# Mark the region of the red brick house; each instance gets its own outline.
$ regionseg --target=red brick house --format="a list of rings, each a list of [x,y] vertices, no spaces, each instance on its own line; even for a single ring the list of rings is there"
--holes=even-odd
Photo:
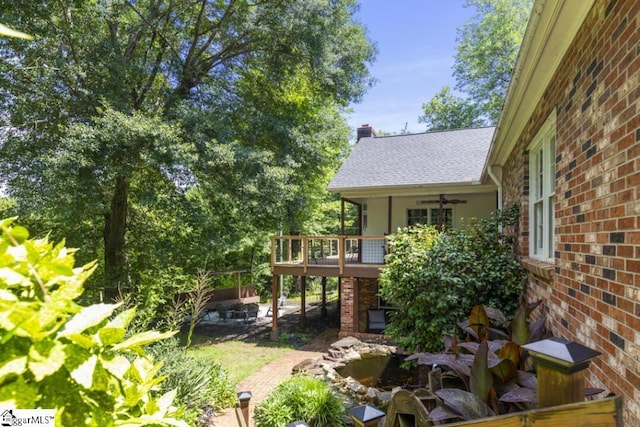
[[[505,208],[517,203],[522,213],[516,230],[522,263],[530,272],[527,293],[528,300],[543,299],[553,335],[582,343],[603,353],[591,365],[587,379],[591,384],[624,397],[624,426],[640,425],[640,246],[640,69],[640,0],[536,0],[485,167],[485,173],[496,176],[501,203]]]

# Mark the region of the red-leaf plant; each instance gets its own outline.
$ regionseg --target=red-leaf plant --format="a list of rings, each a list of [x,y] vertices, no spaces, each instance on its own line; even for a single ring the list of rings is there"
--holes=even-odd
[[[406,360],[417,360],[418,365],[428,366],[431,370],[431,392],[437,396],[439,405],[429,413],[430,419],[434,422],[477,419],[499,414],[534,408],[537,402],[536,391],[537,385],[536,378],[532,372],[532,361],[520,346],[545,338],[546,332],[544,327],[546,318],[543,314],[534,322],[530,322],[530,316],[540,304],[542,300],[527,305],[521,305],[510,323],[500,310],[480,305],[473,308],[468,319],[457,324],[468,334],[466,340],[460,343],[456,336],[444,336],[445,352],[440,354],[419,353],[409,356]]]

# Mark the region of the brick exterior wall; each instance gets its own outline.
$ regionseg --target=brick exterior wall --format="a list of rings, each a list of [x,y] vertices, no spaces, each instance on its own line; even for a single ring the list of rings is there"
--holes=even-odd
[[[606,389],[624,398],[624,426],[640,426],[640,343],[640,175],[640,2],[635,0],[597,0],[531,117],[503,169],[504,207],[519,204],[521,211],[520,223],[515,231],[519,237],[517,245],[524,265],[531,271],[527,293],[529,301],[543,298],[553,335],[580,342],[603,353],[591,365],[587,378],[590,385]],[[528,146],[546,119],[555,108],[557,116],[556,129],[555,264],[536,263],[528,259],[529,232],[528,227]]]
[[[349,333],[358,332],[354,330],[354,311],[356,284],[356,278],[348,277],[340,278],[340,284],[341,288],[340,295],[340,332],[348,335]]]
[[[378,309],[378,298],[377,294],[378,290],[378,283],[377,279],[365,278],[358,278],[358,316],[359,332],[366,332],[368,328],[368,315],[367,310],[372,309]]]
[[[342,284],[341,293],[341,317],[340,321],[341,325],[340,332],[344,335],[353,335],[353,333],[366,333],[368,323],[367,310],[378,308],[378,295],[377,297],[378,286],[377,279],[365,278],[353,278],[350,277],[341,279]],[[357,330],[354,324],[354,315],[357,316]]]

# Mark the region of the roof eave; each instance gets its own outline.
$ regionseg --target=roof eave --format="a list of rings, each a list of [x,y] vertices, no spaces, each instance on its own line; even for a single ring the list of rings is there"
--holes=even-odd
[[[328,192],[339,193],[344,197],[384,196],[388,195],[392,196],[396,195],[401,196],[447,193],[473,193],[489,191],[493,191],[496,189],[495,185],[489,185],[477,180],[471,181],[447,183],[428,184],[375,186],[346,187],[338,188],[328,188]]]
[[[536,0],[534,4],[505,99],[491,144],[483,172],[483,179],[486,179],[488,166],[503,166],[518,140],[522,132],[574,38],[595,1],[591,0],[570,1],[564,0]]]

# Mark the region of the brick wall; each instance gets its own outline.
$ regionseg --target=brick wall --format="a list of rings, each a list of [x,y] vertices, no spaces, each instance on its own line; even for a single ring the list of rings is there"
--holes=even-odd
[[[367,331],[367,309],[378,308],[377,286],[377,279],[363,278],[354,278],[349,277],[341,279],[341,307],[340,330],[341,334],[346,335]],[[354,316],[357,316],[357,329],[354,325]]]
[[[527,296],[530,301],[543,297],[554,335],[581,342],[603,353],[592,365],[587,378],[590,383],[624,397],[624,426],[640,425],[640,339],[640,182],[640,2],[632,0],[598,0],[562,62],[503,169],[504,205],[519,204],[522,215],[517,229],[519,250],[525,264],[531,272]],[[528,260],[528,159],[527,146],[554,108],[557,114],[555,236],[555,264],[545,266]]]
[[[354,331],[354,311],[356,284],[356,279],[351,277],[345,277],[340,280],[341,291],[340,296],[341,294],[340,321],[340,332],[347,334],[358,331]]]
[[[377,279],[365,278],[358,278],[358,306],[359,332],[366,332],[368,327],[368,315],[367,310],[378,308],[378,298],[377,294],[378,290],[378,286]]]

